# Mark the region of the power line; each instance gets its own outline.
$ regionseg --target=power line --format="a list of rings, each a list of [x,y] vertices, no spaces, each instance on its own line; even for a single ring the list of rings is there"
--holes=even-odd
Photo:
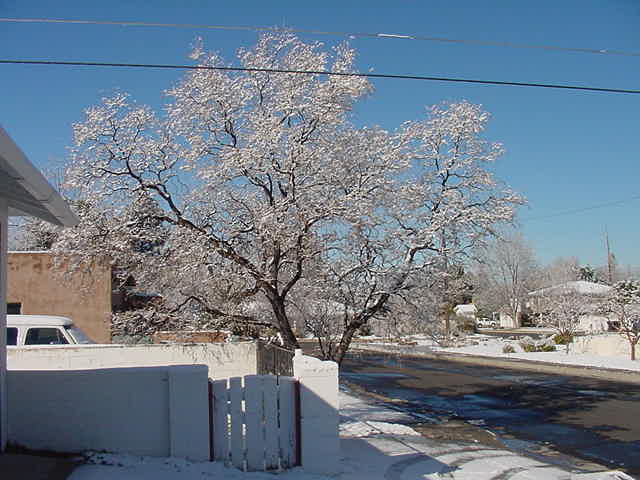
[[[0,22],[23,23],[34,23],[103,25],[141,27],[184,28],[197,29],[208,29],[232,31],[246,31],[263,32],[288,31],[294,33],[300,33],[318,35],[344,36],[350,38],[357,38],[396,39],[482,46],[524,49],[533,49],[604,55],[611,55],[639,57],[640,53],[616,50],[584,48],[563,47],[551,45],[525,44],[502,41],[489,41],[470,39],[459,39],[418,35],[390,33],[333,31],[323,30],[288,28],[252,26],[235,26],[194,24],[160,23],[124,21],[107,21],[60,19],[16,18],[0,18]]]
[[[640,195],[636,195],[626,199],[609,202],[576,209],[543,216],[534,217],[526,218],[522,220],[522,222],[539,220],[558,217],[561,216],[570,215],[607,207],[620,205],[631,201],[640,199]]]
[[[606,93],[617,93],[640,94],[640,90],[579,86],[574,85],[552,84],[489,80],[470,79],[446,77],[438,77],[415,75],[389,74],[353,72],[336,72],[325,70],[301,70],[266,68],[230,67],[194,65],[160,64],[142,64],[98,62],[64,61],[26,60],[16,60],[0,59],[0,64],[45,65],[96,67],[113,67],[136,68],[167,69],[202,70],[235,71],[274,73],[320,75],[354,77],[432,81],[507,86],[515,86],[573,90]]]

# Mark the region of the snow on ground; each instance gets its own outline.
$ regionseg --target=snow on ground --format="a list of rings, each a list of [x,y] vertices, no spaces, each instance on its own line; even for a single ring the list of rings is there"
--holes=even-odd
[[[410,427],[396,423],[407,420],[406,414],[360,399],[342,391],[340,395],[341,433],[341,446],[340,473],[333,477],[326,477],[305,472],[303,468],[295,468],[278,474],[259,472],[245,473],[217,462],[196,463],[174,458],[161,458],[95,453],[88,458],[89,464],[78,467],[68,480],[263,480],[276,478],[280,480],[413,480],[417,479],[486,480],[501,478],[512,480],[634,480],[621,472],[607,471],[592,473],[572,473],[562,468],[503,449],[498,449],[477,444],[462,444],[444,443],[422,437]]]
[[[523,352],[519,345],[514,341],[505,342],[505,340],[492,338],[488,340],[481,341],[478,345],[456,348],[439,349],[441,351],[486,356],[508,358],[514,358],[562,364],[606,368],[640,371],[640,361],[633,361],[626,357],[618,356],[602,356],[591,354],[572,353],[570,348],[568,354],[565,350],[565,346],[558,346],[558,350],[554,352]],[[507,342],[514,346],[517,352],[508,354],[502,353],[502,349]]]
[[[408,426],[392,422],[405,422],[413,420],[408,414],[402,412],[380,407],[363,401],[344,392],[340,392],[340,422],[339,429],[341,437],[365,437],[377,434],[419,435],[416,431]]]
[[[409,422],[414,419],[407,414],[402,412],[380,407],[372,403],[365,402],[360,399],[341,390],[340,395],[340,422],[339,429],[341,437],[365,437],[374,434],[387,434],[418,435],[413,429],[396,422]]]
[[[371,435],[382,434],[409,435],[418,435],[420,434],[410,427],[404,425],[385,422],[368,421],[366,422],[349,422],[340,426],[340,435],[346,437],[367,437]]]
[[[632,361],[626,356],[602,356],[591,354],[572,353],[571,348],[567,354],[564,345],[559,345],[556,352],[523,352],[517,341],[481,334],[469,335],[467,340],[477,344],[454,348],[446,348],[440,347],[432,340],[426,337],[417,335],[405,338],[406,342],[415,342],[416,345],[400,345],[396,342],[386,342],[378,338],[373,348],[358,344],[355,348],[371,348],[388,351],[414,354],[435,352],[450,353],[458,353],[471,355],[529,360],[569,365],[617,369],[635,371],[640,372],[640,360]],[[514,347],[517,353],[503,353],[502,350],[506,343]],[[529,329],[534,333],[548,333],[537,329]],[[522,333],[526,333],[527,329],[521,329]],[[369,337],[374,345],[373,338]]]

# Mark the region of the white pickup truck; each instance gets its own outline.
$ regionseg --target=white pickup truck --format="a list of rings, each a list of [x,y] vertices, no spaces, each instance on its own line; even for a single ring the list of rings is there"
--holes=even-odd
[[[497,321],[489,318],[483,318],[478,318],[476,321],[476,326],[479,328],[497,328],[499,325]]]
[[[90,344],[94,343],[84,332],[74,325],[72,320],[66,317],[42,315],[7,315],[7,346],[40,345]]]

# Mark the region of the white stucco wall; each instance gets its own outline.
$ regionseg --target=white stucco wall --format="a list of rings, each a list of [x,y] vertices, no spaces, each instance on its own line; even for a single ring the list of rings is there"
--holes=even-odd
[[[300,381],[300,394],[301,418],[300,422],[301,434],[301,463],[305,471],[325,475],[336,475],[339,470],[340,449],[338,428],[339,420],[338,381],[338,365],[331,361],[322,361],[316,358],[303,355],[298,349],[293,359],[294,376]]]
[[[15,347],[8,348],[8,370],[49,370],[72,369],[95,369],[102,368],[200,364],[208,366],[209,378],[217,379],[257,374],[256,345],[253,341],[240,343],[127,345],[49,346]]]
[[[609,334],[593,335],[575,338],[572,348],[575,352],[599,355],[604,356],[619,356],[630,357],[630,346],[628,341],[620,335],[616,333],[607,333]],[[636,359],[640,354],[640,348],[636,345]]]
[[[208,384],[206,367],[202,366],[173,366],[171,367],[125,368],[89,370],[34,371],[9,371],[7,378],[9,406],[11,410],[8,433],[10,443],[31,449],[61,452],[79,452],[87,450],[98,450],[139,455],[182,457],[197,461],[209,460]]]
[[[6,394],[6,364],[7,360],[6,349],[6,296],[7,274],[7,249],[8,227],[8,210],[6,200],[0,197],[0,452],[4,451],[6,445],[7,435],[7,419],[8,412]]]

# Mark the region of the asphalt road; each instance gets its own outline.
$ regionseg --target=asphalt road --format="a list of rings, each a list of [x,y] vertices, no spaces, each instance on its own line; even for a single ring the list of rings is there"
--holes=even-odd
[[[355,386],[399,408],[417,414],[415,422],[419,423],[419,414],[435,416],[439,422],[464,421],[492,432],[507,443],[525,450],[534,445],[565,453],[573,457],[624,470],[634,476],[640,475],[640,385],[615,381],[566,375],[560,375],[461,363],[442,359],[430,359],[369,352],[356,352],[349,355],[341,366],[341,383]]]

